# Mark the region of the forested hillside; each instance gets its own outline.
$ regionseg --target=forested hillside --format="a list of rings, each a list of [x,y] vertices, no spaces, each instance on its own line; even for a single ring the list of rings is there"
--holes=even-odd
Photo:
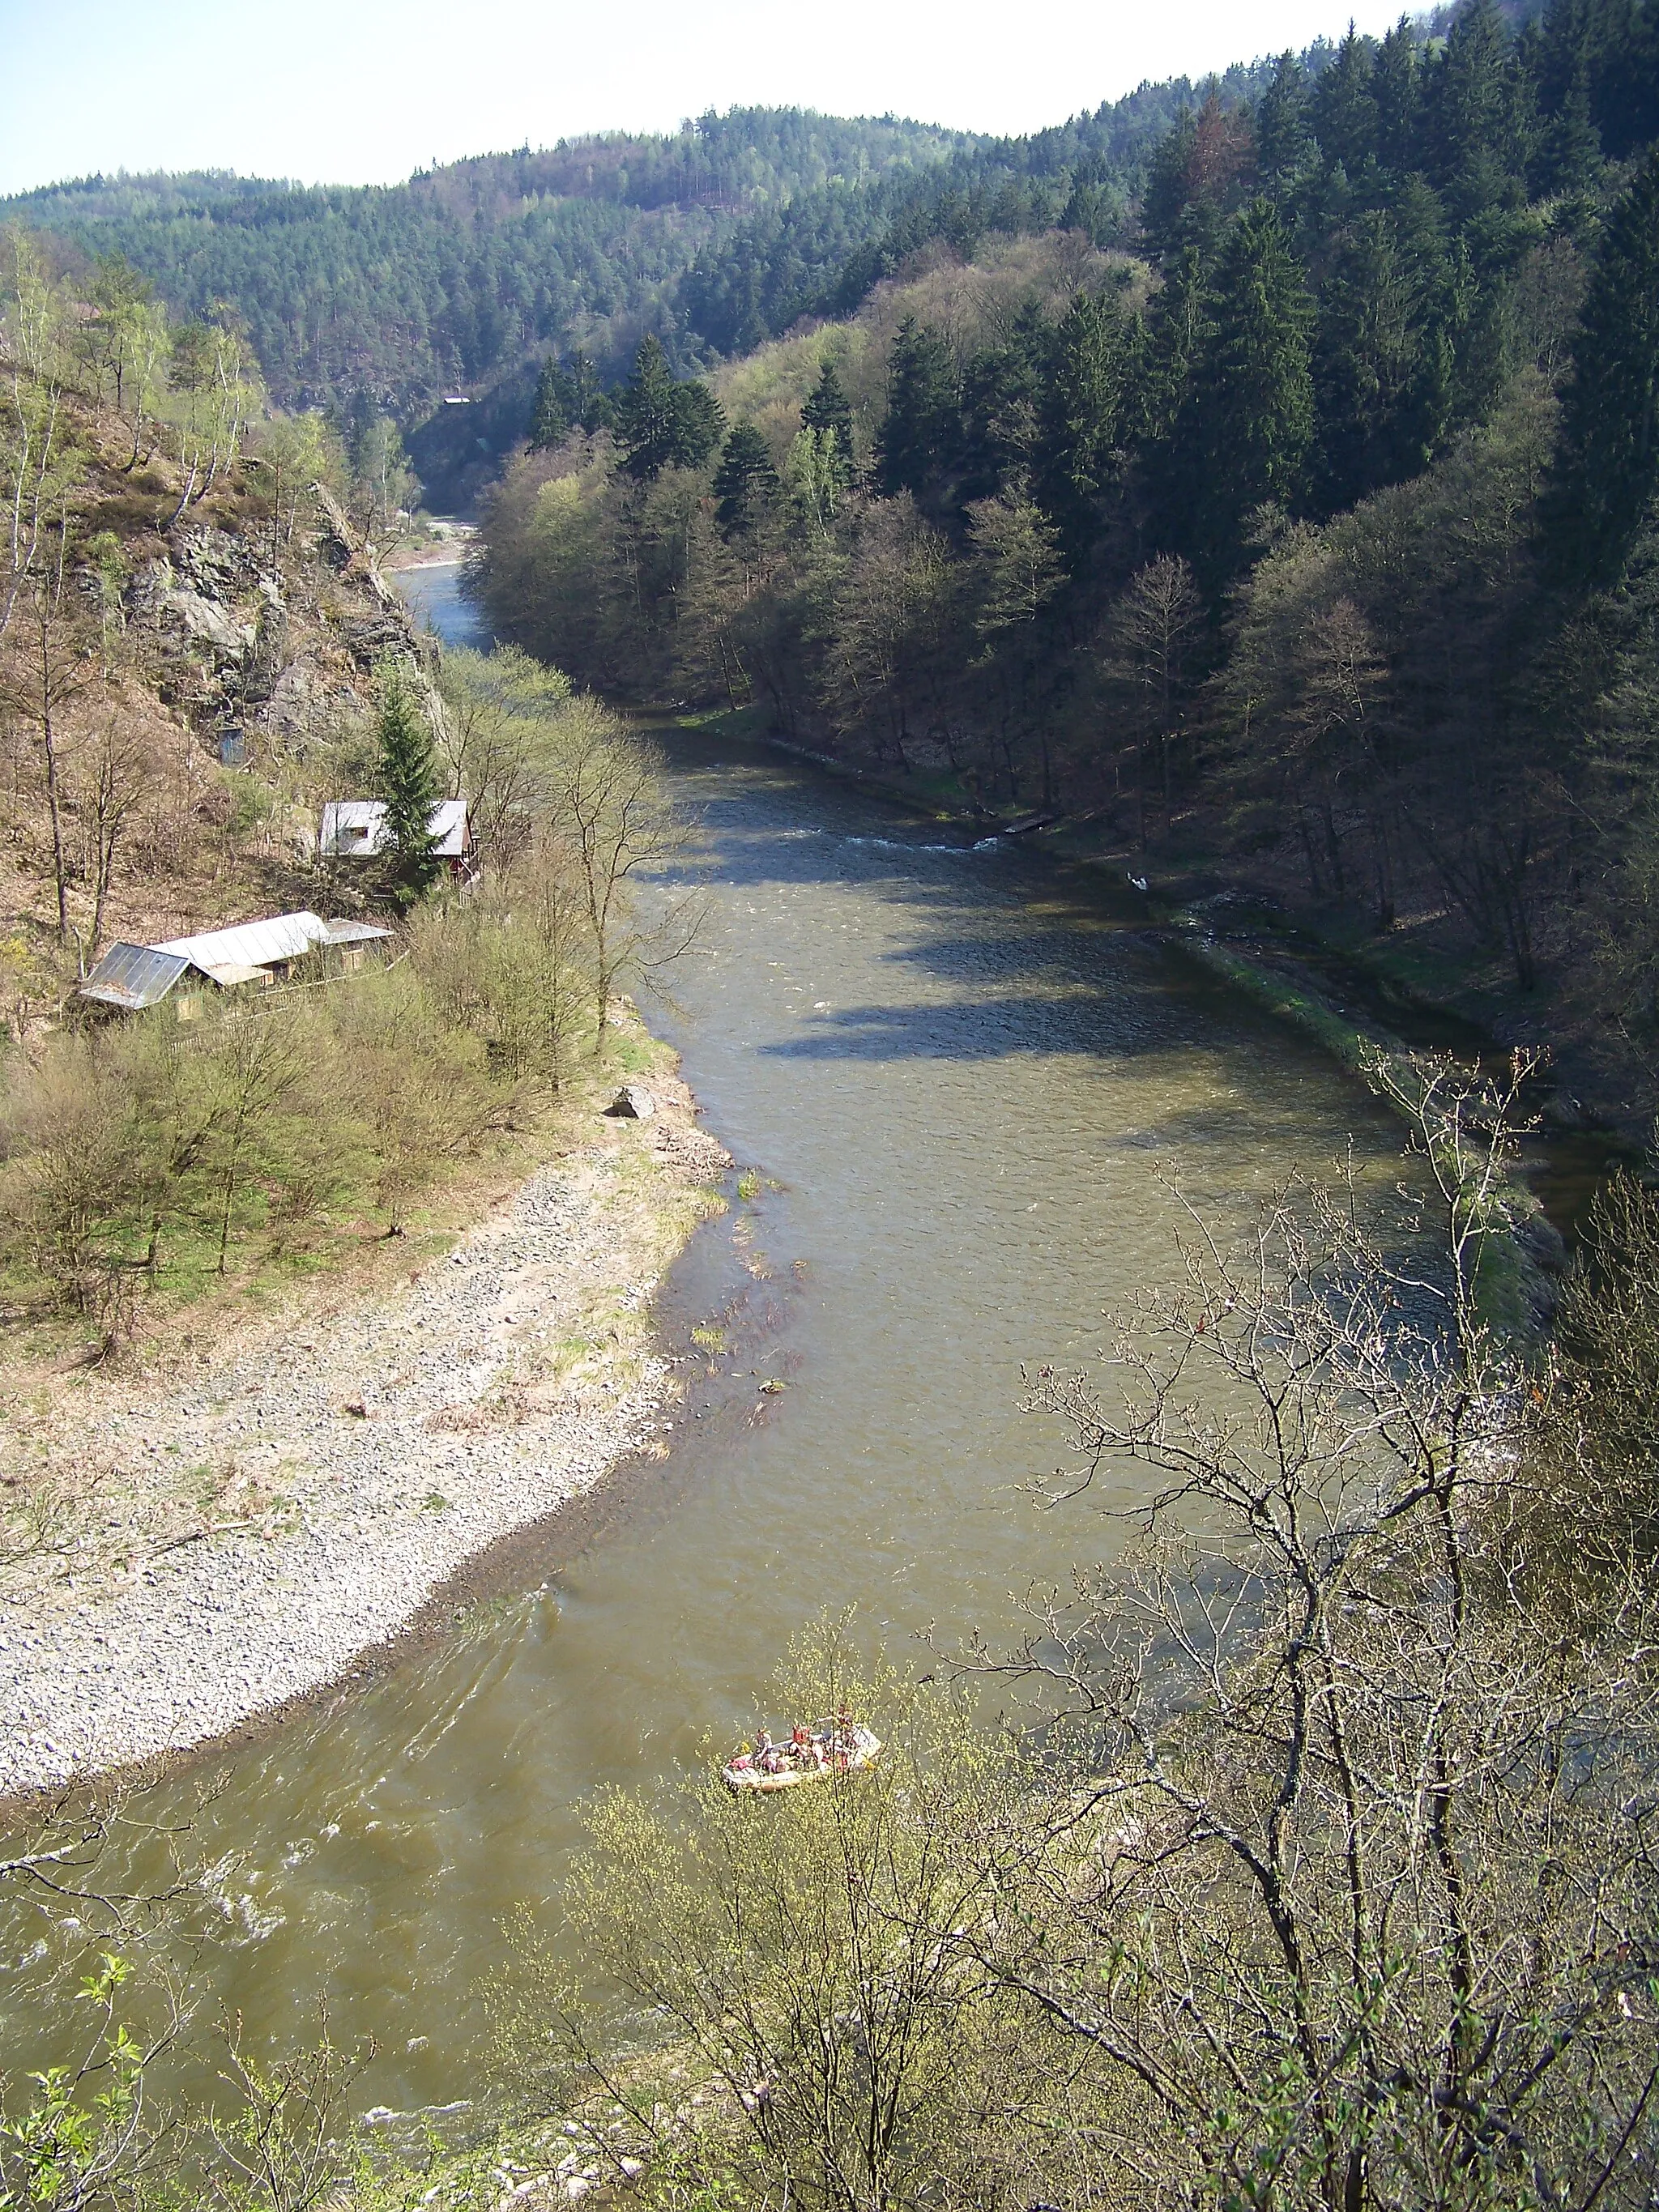
[[[220,175],[82,179],[0,203],[0,220],[15,216],[89,255],[119,254],[185,316],[228,313],[245,326],[274,396],[284,405],[345,403],[362,392],[411,417],[446,387],[487,380],[550,338],[624,359],[644,327],[659,328],[675,348],[674,284],[702,246],[714,246],[755,210],[806,193],[832,208],[965,143],[960,134],[890,119],[846,122],[791,110],[746,110],[704,118],[674,137],[604,137],[461,162],[390,188],[306,188]]]
[[[1651,885],[1659,877],[1650,706],[1659,673],[1654,592],[1655,387],[1659,360],[1659,9],[1563,0],[1518,33],[1480,0],[1439,38],[1404,23],[1380,44],[1351,33],[1316,74],[1286,55],[1250,95],[1216,87],[1157,142],[1137,205],[1099,228],[1073,206],[1033,235],[928,241],[845,320],[809,327],[717,373],[723,443],[647,437],[660,356],[644,353],[611,432],[545,424],[495,499],[480,586],[502,630],[603,689],[756,702],[780,733],[878,762],[972,804],[1069,808],[1173,872],[1242,878],[1481,985],[1521,1030],[1540,986],[1568,1001],[1585,1034],[1631,1044],[1657,1033]]]

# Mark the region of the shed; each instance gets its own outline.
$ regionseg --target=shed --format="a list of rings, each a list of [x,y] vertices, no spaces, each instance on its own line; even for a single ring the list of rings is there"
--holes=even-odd
[[[191,965],[184,957],[119,940],[107,948],[91,975],[79,987],[79,995],[128,1012],[140,1011],[160,1003]]]
[[[376,800],[340,800],[324,805],[319,851],[324,856],[344,858],[375,858],[385,850],[385,803]],[[453,876],[463,873],[471,845],[466,802],[463,799],[439,801],[433,808],[428,823],[436,856],[447,863]]]
[[[180,1018],[188,1018],[196,1008],[190,981],[204,981],[220,989],[268,986],[284,978],[297,962],[332,952],[336,972],[350,972],[361,966],[366,945],[391,938],[392,932],[379,925],[349,921],[329,921],[304,910],[149,946],[118,942],[111,945],[79,989],[78,995],[129,1012],[161,1004],[185,980],[176,1002]]]

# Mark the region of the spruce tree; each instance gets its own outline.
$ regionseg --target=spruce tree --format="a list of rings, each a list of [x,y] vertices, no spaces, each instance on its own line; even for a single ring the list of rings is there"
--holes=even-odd
[[[850,488],[855,472],[852,409],[832,360],[823,362],[816,385],[801,408],[802,428],[831,434],[835,440],[842,490]]]
[[[1574,343],[1552,485],[1546,503],[1546,525],[1553,568],[1564,582],[1600,583],[1617,578],[1659,483],[1659,152],[1654,153],[1609,216]]]
[[[441,793],[429,729],[405,674],[393,664],[381,676],[378,731],[380,790],[385,805],[382,856],[392,895],[401,908],[411,904],[428,889],[441,871],[432,826],[432,812]]]
[[[1287,52],[1279,58],[1273,76],[1256,105],[1255,118],[1257,172],[1263,191],[1277,199],[1294,183],[1310,157],[1313,148],[1306,76],[1294,52]]]
[[[720,443],[725,426],[723,412],[713,392],[702,381],[690,380],[673,385],[671,459],[675,465],[685,468],[700,468]]]
[[[1313,310],[1282,219],[1270,203],[1259,198],[1236,218],[1224,242],[1208,299],[1209,321],[1201,362],[1175,432],[1193,462],[1192,540],[1196,564],[1213,585],[1237,572],[1244,554],[1246,519],[1265,504],[1294,511],[1304,498],[1314,425],[1309,336]]]
[[[1351,25],[1334,59],[1319,77],[1313,94],[1311,122],[1325,163],[1340,163],[1352,179],[1376,151],[1377,112],[1372,88],[1373,52],[1370,41],[1361,38]]]
[[[556,356],[550,356],[539,372],[527,433],[528,444],[532,451],[549,450],[562,444],[572,426],[571,393],[568,380],[561,369]]]
[[[638,482],[653,482],[667,466],[699,467],[719,442],[722,420],[718,404],[705,385],[675,382],[659,340],[648,334],[638,349],[630,377],[614,403],[615,428],[623,452],[623,468]]]
[[[614,402],[616,432],[623,453],[623,468],[638,481],[652,481],[674,460],[678,441],[678,416],[673,380],[660,341],[648,334],[638,347],[630,376]]]
[[[734,427],[726,440],[713,484],[717,521],[722,534],[731,538],[752,529],[759,520],[766,505],[776,493],[779,481],[764,436],[752,422],[743,422]]]
[[[888,496],[907,490],[919,496],[953,458],[959,431],[954,374],[948,348],[939,336],[907,316],[896,333],[889,369],[888,410],[878,437],[876,461],[878,487]]]
[[[570,420],[589,434],[611,427],[613,411],[612,404],[605,392],[596,363],[579,348],[568,356],[566,370]]]
[[[1372,491],[1418,472],[1427,462],[1419,420],[1419,374],[1423,346],[1419,285],[1399,250],[1394,222],[1385,211],[1361,215],[1341,241],[1322,295],[1314,369],[1319,428],[1317,477],[1320,505],[1328,513],[1348,507]]]
[[[1402,176],[1421,167],[1423,156],[1420,146],[1422,75],[1419,34],[1408,21],[1403,20],[1382,39],[1372,70],[1371,92],[1376,111],[1376,145],[1378,160],[1385,168]]]

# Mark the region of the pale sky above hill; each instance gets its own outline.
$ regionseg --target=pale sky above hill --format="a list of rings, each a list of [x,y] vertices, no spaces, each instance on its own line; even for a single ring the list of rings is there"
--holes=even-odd
[[[1351,11],[1363,29],[1382,32],[1401,10],[1395,0],[0,0],[0,192],[100,171],[221,168],[307,181],[392,182],[428,162],[607,129],[662,130],[714,106],[795,103],[836,113],[896,113],[979,131],[1024,132],[1121,94],[1144,80],[1203,71],[1343,31]]]

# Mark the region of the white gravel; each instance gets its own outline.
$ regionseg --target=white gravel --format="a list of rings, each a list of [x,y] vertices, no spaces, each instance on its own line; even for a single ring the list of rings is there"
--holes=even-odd
[[[38,1562],[0,1595],[0,1795],[21,1792],[210,1740],[264,1710],[329,1683],[363,1651],[398,1632],[469,1556],[590,1487],[661,1425],[670,1373],[641,1317],[664,1257],[661,1220],[623,1189],[618,1149],[604,1147],[534,1175],[509,1205],[394,1295],[289,1322],[212,1359],[191,1383],[89,1390],[66,1444],[58,1413],[52,1444],[100,1471],[100,1540],[67,1561]],[[683,1183],[709,1177],[726,1157],[681,1107],[617,1140],[652,1152]],[[599,1337],[593,1352],[571,1353],[570,1337]],[[254,1524],[217,1533],[228,1517]]]

